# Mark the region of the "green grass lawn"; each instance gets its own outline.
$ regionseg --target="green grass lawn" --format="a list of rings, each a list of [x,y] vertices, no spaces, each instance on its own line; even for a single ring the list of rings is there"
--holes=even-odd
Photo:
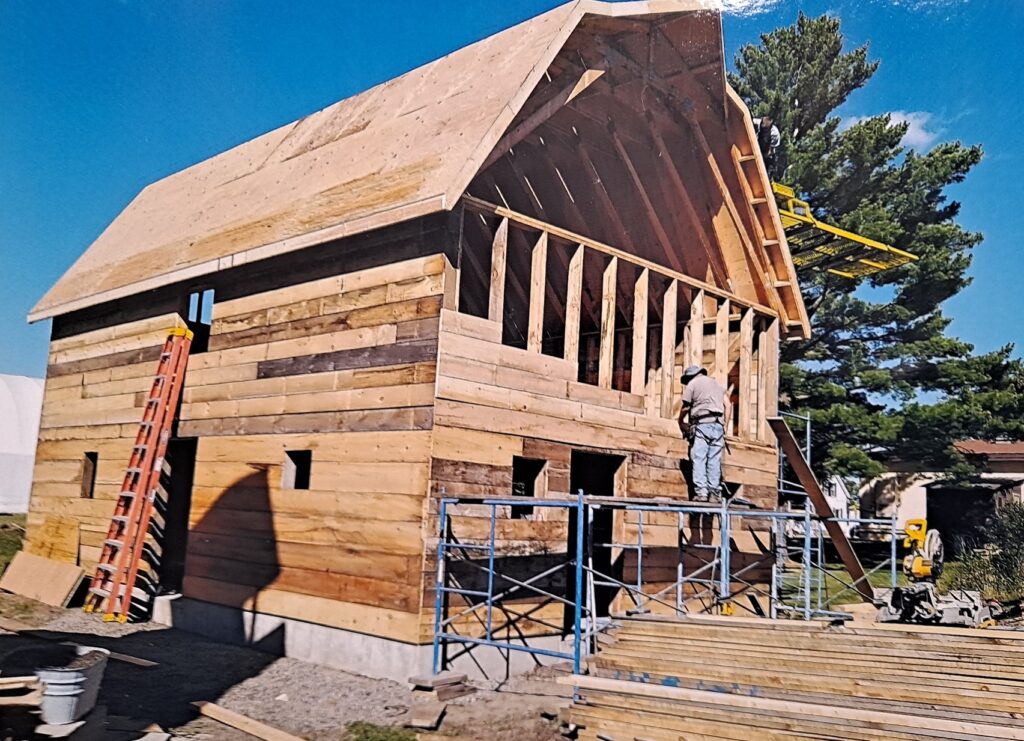
[[[824,574],[815,568],[811,573],[812,606],[817,607],[820,591],[822,603],[827,602],[831,608],[846,604],[860,603],[861,599],[858,593],[851,588],[847,588],[844,583],[850,583],[851,579],[842,564],[827,563]],[[799,564],[792,564],[792,571],[787,570],[781,590],[782,599],[789,604],[794,604],[800,590],[799,581],[800,577]],[[875,589],[887,589],[891,587],[891,574],[887,566],[869,575],[868,581]],[[897,587],[909,583],[897,565]],[[874,565],[865,564],[865,569],[870,570]]]
[[[21,549],[26,519],[26,515],[0,515],[0,571],[6,568],[16,552]]]

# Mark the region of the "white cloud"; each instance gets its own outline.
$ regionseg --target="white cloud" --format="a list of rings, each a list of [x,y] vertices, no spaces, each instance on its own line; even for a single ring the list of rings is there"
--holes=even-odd
[[[740,16],[752,16],[771,11],[781,4],[783,0],[701,0],[710,9],[720,10],[726,14]],[[942,10],[968,4],[971,0],[871,0],[876,4],[888,4],[898,7],[902,7],[914,11]]]
[[[738,16],[752,16],[771,11],[779,5],[782,0],[703,0],[704,4],[711,9],[719,10],[726,14]]]
[[[921,151],[927,150],[938,138],[943,132],[942,128],[938,126],[932,113],[925,111],[893,111],[889,113],[892,123],[905,123],[909,126],[901,141],[901,146]],[[867,119],[867,116],[844,118],[841,128],[845,129]]]
[[[901,142],[903,146],[919,150],[924,150],[930,147],[938,138],[941,133],[941,129],[934,125],[932,113],[920,111],[915,112],[895,111],[890,114],[894,123],[908,123],[908,129]]]

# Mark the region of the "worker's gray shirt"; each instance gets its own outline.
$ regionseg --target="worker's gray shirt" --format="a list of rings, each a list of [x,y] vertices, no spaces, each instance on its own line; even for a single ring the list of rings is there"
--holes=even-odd
[[[718,382],[706,375],[699,375],[688,382],[683,391],[682,401],[689,406],[689,422],[694,422],[710,415],[717,415],[724,418],[725,408],[725,390]]]

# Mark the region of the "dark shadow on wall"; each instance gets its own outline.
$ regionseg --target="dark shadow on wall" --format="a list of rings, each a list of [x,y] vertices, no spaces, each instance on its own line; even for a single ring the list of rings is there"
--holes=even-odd
[[[184,597],[219,606],[209,610],[209,617],[196,614],[205,606],[172,602],[172,616],[174,625],[211,634],[219,640],[249,647],[279,656],[284,654],[284,627],[280,626],[263,635],[256,620],[246,614],[259,612],[260,591],[274,583],[280,573],[277,538],[271,508],[267,467],[262,467],[231,485],[209,504],[201,487],[193,497],[192,511],[203,511],[201,518],[190,528],[184,569],[183,591]]]
[[[171,612],[176,628],[145,630],[122,636],[71,632],[40,631],[27,635],[0,636],[0,673],[4,673],[4,657],[13,650],[31,646],[51,646],[60,640],[98,647],[158,663],[147,668],[116,660],[108,662],[98,701],[112,715],[143,719],[167,728],[179,727],[198,716],[193,701],[217,701],[230,689],[263,672],[284,650],[284,627],[278,627],[265,634],[255,632],[242,610],[259,610],[259,591],[273,583],[280,572],[276,535],[271,513],[266,470],[259,470],[235,483],[209,503],[202,487],[193,490],[193,509],[204,513],[188,534],[184,573],[184,594],[196,600],[215,599],[221,606],[210,611],[185,609],[180,599],[171,600]],[[0,738],[32,738],[18,732],[19,714],[11,711],[0,713],[0,728],[12,729]],[[117,628],[107,631],[99,616],[81,617],[97,621],[97,632],[117,633]]]

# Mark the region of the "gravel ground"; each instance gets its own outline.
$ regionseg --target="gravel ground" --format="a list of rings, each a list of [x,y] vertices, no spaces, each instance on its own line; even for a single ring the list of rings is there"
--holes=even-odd
[[[95,646],[158,662],[160,666],[143,668],[117,661],[109,662],[98,701],[108,707],[108,714],[155,722],[179,738],[230,741],[253,738],[198,714],[191,702],[206,700],[310,740],[346,739],[345,725],[358,720],[384,726],[401,725],[412,698],[408,685],[373,679],[241,647],[213,642],[192,634],[152,623],[130,624],[109,623],[76,609],[58,610],[0,593],[0,616],[14,618],[51,634],[51,638]],[[440,733],[457,738],[487,738],[496,741],[547,741],[561,738],[555,721],[541,719],[541,710],[554,710],[568,689],[546,679],[511,679],[496,692],[490,687],[450,703]],[[40,641],[19,635],[0,635],[0,654]]]

